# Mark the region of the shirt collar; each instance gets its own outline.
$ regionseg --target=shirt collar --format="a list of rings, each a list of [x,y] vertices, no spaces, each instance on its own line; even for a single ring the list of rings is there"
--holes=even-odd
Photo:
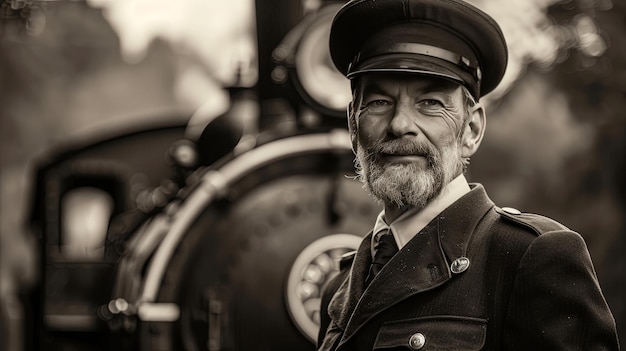
[[[392,232],[399,249],[400,249],[418,233],[432,220],[440,213],[464,195],[470,191],[469,184],[462,173],[445,186],[439,195],[432,200],[421,210],[414,209],[406,211],[395,220],[390,225],[386,223],[384,216],[384,210],[379,213],[373,231],[374,235],[372,237],[373,242],[372,249],[377,242],[379,237],[378,233],[391,227]]]

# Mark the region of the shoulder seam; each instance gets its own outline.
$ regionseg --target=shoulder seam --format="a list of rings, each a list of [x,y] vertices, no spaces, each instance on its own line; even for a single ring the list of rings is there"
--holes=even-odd
[[[512,214],[508,213],[500,208],[496,206],[496,211],[505,219],[515,223],[528,229],[539,236],[550,232],[561,231],[572,231],[560,223],[547,217],[528,213]],[[539,224],[545,224],[543,225],[538,225],[532,224],[533,220]]]

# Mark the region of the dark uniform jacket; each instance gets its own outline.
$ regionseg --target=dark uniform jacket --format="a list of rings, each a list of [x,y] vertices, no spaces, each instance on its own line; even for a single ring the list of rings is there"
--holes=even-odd
[[[322,297],[320,333],[318,343],[318,350],[370,350],[374,349],[423,350],[619,350],[615,322],[603,296],[586,246],[581,236],[549,218],[496,208],[480,184],[472,186],[472,190],[437,216],[389,261],[368,287],[364,286],[371,260],[371,233],[365,237],[354,257],[353,262],[330,283]],[[463,256],[469,260],[469,266],[452,264]]]

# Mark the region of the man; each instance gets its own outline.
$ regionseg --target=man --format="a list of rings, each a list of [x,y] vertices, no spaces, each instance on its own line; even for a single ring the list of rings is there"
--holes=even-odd
[[[481,184],[468,184],[462,172],[478,148],[485,132],[486,116],[479,99],[496,88],[504,73],[507,60],[507,48],[499,26],[488,15],[460,0],[352,0],[337,13],[331,28],[330,47],[333,62],[351,81],[353,92],[348,121],[360,177],[372,194],[385,205],[372,232],[365,237],[356,253],[344,263],[342,271],[326,288],[322,298],[319,350],[361,350],[384,349],[445,350],[618,350],[615,322],[601,292],[587,248],[580,235],[551,219],[493,205]]]

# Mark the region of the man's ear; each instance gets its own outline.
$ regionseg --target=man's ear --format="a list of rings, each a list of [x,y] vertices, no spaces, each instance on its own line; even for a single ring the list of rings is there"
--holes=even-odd
[[[353,103],[350,103],[347,108],[347,116],[348,128],[353,152],[356,153],[357,147],[357,138],[356,134],[357,128],[356,116],[355,116],[353,107]]]
[[[468,120],[464,127],[461,145],[462,146],[461,155],[464,158],[469,158],[477,151],[482,141],[486,127],[486,114],[482,104],[478,103],[472,107]]]

